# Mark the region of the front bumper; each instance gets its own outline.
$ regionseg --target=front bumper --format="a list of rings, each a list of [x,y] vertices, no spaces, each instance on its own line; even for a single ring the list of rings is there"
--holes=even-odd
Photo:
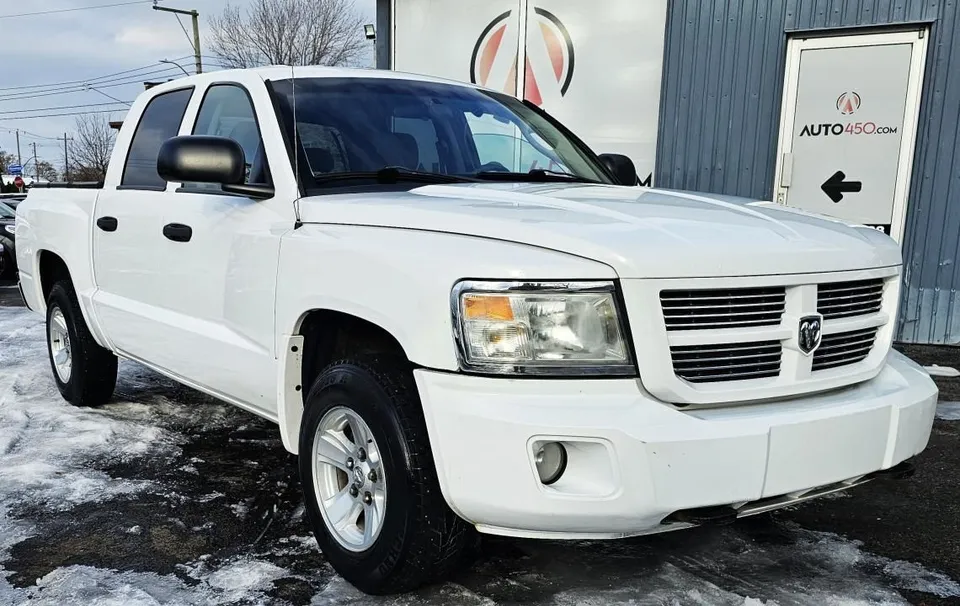
[[[685,525],[670,525],[678,511],[723,506],[736,508],[754,502],[790,504],[790,496],[816,495],[859,482],[862,476],[889,469],[921,452],[928,444],[938,397],[937,387],[922,368],[893,350],[879,376],[869,381],[829,392],[757,404],[744,404],[723,408],[679,409],[652,398],[637,380],[553,380],[482,378],[420,370],[415,372],[442,491],[451,509],[482,531],[502,535],[554,538],[610,538],[658,532]],[[539,480],[534,461],[534,444],[543,441],[561,441],[569,453],[567,470],[557,483],[545,487]]]

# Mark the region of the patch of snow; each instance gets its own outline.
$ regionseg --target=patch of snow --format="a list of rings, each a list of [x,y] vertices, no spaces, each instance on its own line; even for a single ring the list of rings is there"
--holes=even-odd
[[[269,563],[250,559],[237,559],[216,570],[197,577],[198,585],[188,584],[175,575],[160,575],[153,573],[122,572],[87,566],[72,566],[57,569],[38,580],[36,585],[22,590],[16,590],[0,582],[0,603],[9,604],[28,602],[33,606],[155,606],[161,604],[221,605],[234,604],[240,601],[247,603],[266,603],[266,594],[273,586],[274,581],[288,575],[287,571]]]
[[[90,461],[99,460],[106,464],[126,462],[143,456],[160,457],[176,454],[179,444],[175,436],[158,427],[129,422],[112,416],[108,410],[79,409],[66,403],[57,392],[44,346],[44,321],[39,315],[19,310],[4,309],[0,317],[0,364],[4,369],[0,382],[0,456],[4,457],[0,471],[0,505],[20,502],[25,494],[30,494],[29,503],[63,511],[79,503],[107,500],[118,495],[134,493],[147,487],[149,482],[115,479],[103,472],[90,468]]]
[[[932,376],[946,377],[951,378],[960,376],[960,370],[950,367],[945,367],[934,364],[933,365],[925,366],[924,369]]]
[[[941,402],[937,406],[936,416],[938,419],[951,421],[960,421],[960,402]]]
[[[288,575],[287,571],[277,566],[263,561],[247,560],[237,560],[211,573],[205,580],[207,585],[214,589],[219,591],[224,601],[238,601],[272,588],[274,581]]]

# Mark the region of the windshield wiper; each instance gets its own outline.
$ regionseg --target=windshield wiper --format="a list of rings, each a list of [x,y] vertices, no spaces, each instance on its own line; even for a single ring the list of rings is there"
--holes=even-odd
[[[354,180],[371,179],[381,184],[392,184],[402,181],[406,181],[441,184],[448,183],[462,183],[477,182],[477,179],[463,176],[418,171],[396,166],[390,166],[374,171],[361,171],[332,173],[315,176],[316,184],[324,184],[344,180]]]
[[[537,168],[525,173],[516,172],[494,171],[481,171],[472,175],[480,179],[510,181],[541,182],[570,182],[593,183],[600,183],[600,181],[590,179],[566,172]]]

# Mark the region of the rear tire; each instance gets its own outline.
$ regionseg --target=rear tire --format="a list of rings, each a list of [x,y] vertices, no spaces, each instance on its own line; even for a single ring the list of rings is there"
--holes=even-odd
[[[464,564],[478,537],[473,528],[450,510],[441,494],[421,405],[411,373],[394,359],[348,359],[331,364],[318,376],[307,397],[299,442],[299,466],[308,519],[323,554],[338,574],[366,594],[382,595],[406,592],[447,577]],[[341,517],[334,498],[355,512]],[[335,445],[325,450],[326,463],[318,459],[320,446]],[[380,521],[366,536],[367,518]],[[350,502],[352,486],[357,486],[355,502]],[[339,457],[336,465],[329,463]]]
[[[5,280],[14,278],[16,273],[12,250],[0,239],[0,279]]]
[[[48,352],[55,381],[63,398],[75,406],[92,407],[104,404],[112,397],[117,380],[118,360],[114,354],[96,343],[85,322],[72,284],[65,279],[54,284],[47,301],[47,336]]]

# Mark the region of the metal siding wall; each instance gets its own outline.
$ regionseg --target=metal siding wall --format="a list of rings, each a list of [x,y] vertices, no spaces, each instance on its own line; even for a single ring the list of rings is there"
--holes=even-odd
[[[960,198],[960,0],[705,0],[673,0],[668,10],[661,116],[655,184],[659,186],[770,199],[773,189],[787,34],[803,31],[932,21],[932,26],[905,236],[904,257],[904,284],[898,338],[907,342],[960,344]]]

